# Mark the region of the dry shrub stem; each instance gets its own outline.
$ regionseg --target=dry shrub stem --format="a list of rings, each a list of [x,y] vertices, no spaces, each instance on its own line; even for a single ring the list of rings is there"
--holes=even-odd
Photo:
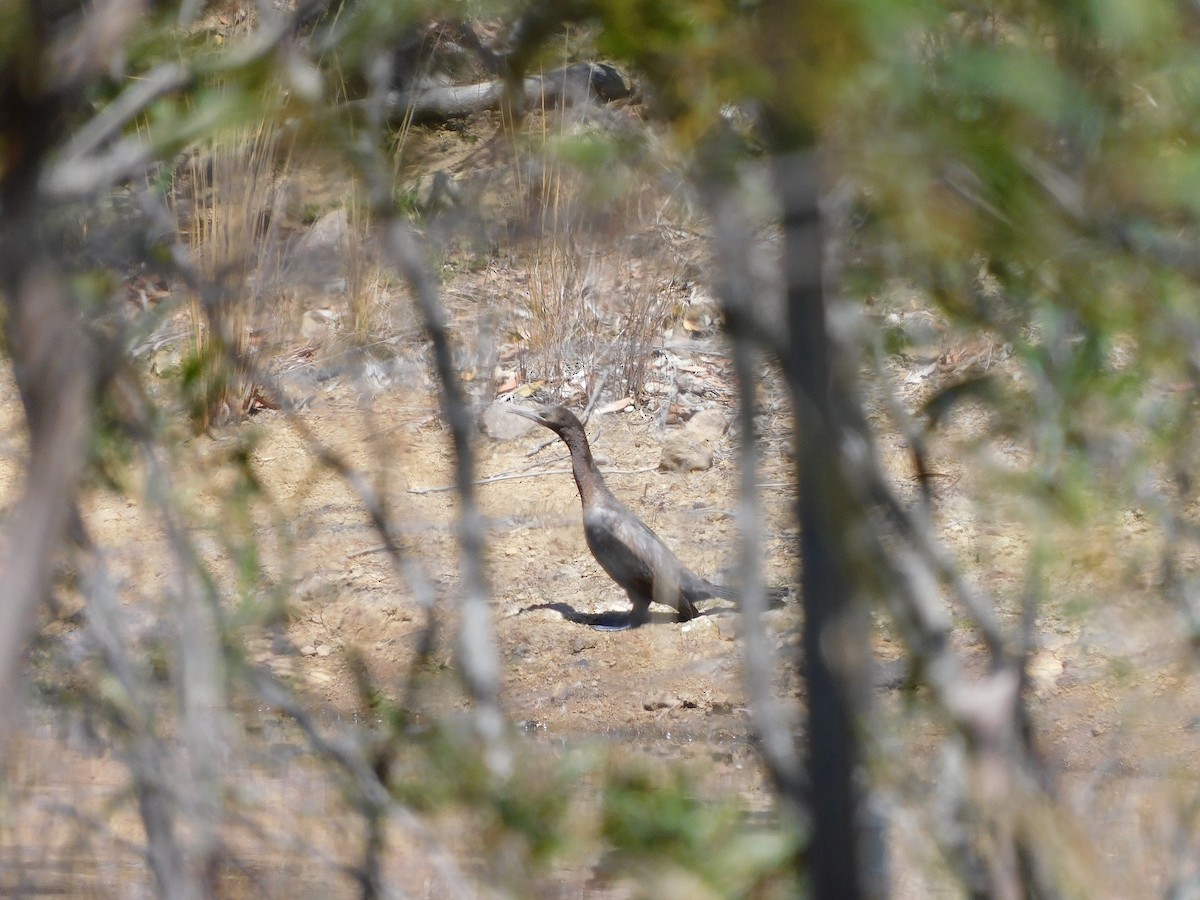
[[[18,255],[5,259],[8,285],[8,339],[29,430],[29,459],[24,491],[10,519],[0,577],[0,755],[6,754],[20,691],[22,663],[38,606],[50,592],[53,559],[65,537],[85,463],[91,432],[91,404],[99,374],[95,349],[74,312],[64,281],[53,272],[48,260],[37,260],[21,269]],[[14,240],[5,251],[12,253]]]
[[[751,258],[746,217],[735,185],[727,185],[714,178],[705,185],[704,197],[712,219],[713,245],[718,274],[715,290],[723,307],[732,344],[738,394],[739,463],[741,478],[737,520],[739,532],[739,584],[742,600],[743,663],[755,735],[766,767],[785,809],[797,821],[805,820],[808,793],[788,711],[773,694],[772,685],[778,663],[772,642],[768,637],[763,618],[767,603],[762,575],[762,516],[756,480],[758,453],[754,415],[758,350],[750,320],[753,316],[753,284],[747,265]]]
[[[366,476],[317,436],[274,377],[247,355],[237,356],[234,342],[228,335],[222,334],[218,345],[226,357],[224,364],[234,369],[244,371],[253,383],[261,385],[274,400],[304,441],[308,450],[320,464],[327,467],[345,481],[362,504],[372,526],[379,535],[399,580],[408,585],[421,608],[428,615],[427,634],[435,630],[436,591],[418,561],[403,549],[403,543],[380,494],[372,488]],[[172,270],[197,294],[209,289],[203,276],[179,247],[175,247],[172,256]],[[218,318],[213,325],[219,329],[228,328],[225,320]]]
[[[851,433],[845,420],[858,409],[851,376],[844,367],[853,354],[840,355],[830,328],[821,213],[819,206],[820,170],[815,151],[780,151],[772,161],[772,182],[781,201],[784,230],[783,252],[789,349],[783,369],[792,394],[798,480],[797,516],[801,533],[801,586],[805,613],[800,665],[806,683],[809,709],[806,757],[814,829],[808,853],[816,895],[858,898],[871,894],[867,791],[864,785],[862,732],[871,715],[871,651],[863,574],[856,563],[855,537],[861,529],[865,511],[856,503],[843,462],[845,453],[865,452],[855,444],[866,436]]]
[[[182,839],[190,866],[189,888],[203,886],[200,896],[211,896],[220,856],[224,790],[220,762],[227,753],[230,735],[225,715],[229,705],[219,600],[211,581],[204,577],[204,565],[185,525],[178,519],[177,506],[161,456],[162,450],[146,439],[141,442],[143,468],[147,476],[146,492],[152,508],[156,508],[175,562],[175,587],[166,594],[172,608],[173,642],[178,664],[174,671],[180,699],[183,749],[177,790],[181,821],[188,823]]]
[[[261,199],[269,193],[278,134],[269,120],[261,120],[226,136],[216,138],[191,156],[187,174],[191,193],[189,240],[194,264],[203,275],[202,289],[194,292],[192,309],[195,349],[201,360],[207,360],[198,389],[203,406],[195,412],[197,430],[205,429],[216,420],[241,418],[254,386],[246,367],[248,334],[260,307],[259,297],[248,289],[253,272],[262,269],[261,260],[277,242],[278,215],[271,216],[264,230]],[[220,345],[227,344],[233,352],[224,354]]]
[[[855,396],[853,362],[859,354],[846,335],[831,327],[827,306],[836,295],[837,246],[822,248],[823,214],[817,202],[818,170],[814,154],[776,157],[776,188],[783,201],[791,353],[786,368],[796,407],[805,628],[804,655],[810,710],[809,775],[813,788],[814,841],[809,851],[817,886],[870,894],[883,882],[872,869],[883,846],[855,780],[862,755],[855,732],[869,719],[870,651],[862,604],[873,585],[879,588],[938,707],[965,739],[966,778],[944,784],[948,807],[964,813],[945,836],[953,865],[989,897],[1022,897],[1024,885],[1048,886],[1027,821],[1019,811],[1023,800],[1038,807],[1048,788],[1033,750],[1021,694],[1023,657],[1009,649],[990,603],[971,588],[934,533],[927,504],[902,505],[879,464],[870,430]],[[942,605],[941,586],[972,616],[993,659],[991,672],[972,680],[951,646],[951,622]],[[1031,588],[1026,604],[1022,649],[1026,650],[1037,591]]]
[[[442,408],[450,430],[455,456],[455,479],[460,506],[457,530],[463,569],[463,586],[459,601],[462,613],[457,649],[458,663],[467,688],[475,705],[475,727],[484,747],[488,765],[493,773],[505,778],[512,770],[511,750],[504,735],[504,721],[498,702],[500,665],[491,618],[483,563],[484,527],[475,499],[474,466],[470,437],[471,417],[453,362],[445,315],[422,253],[409,227],[397,218],[385,224],[384,238],[390,257],[411,288],[433,348],[435,370],[441,389]]]
[[[141,674],[128,652],[131,642],[117,594],[117,587],[107,570],[102,552],[79,523],[77,541],[82,558],[80,565],[82,589],[87,600],[86,628],[89,641],[98,648],[123,693],[111,715],[127,738],[116,743],[116,750],[129,772],[147,838],[147,858],[162,895],[168,897],[199,897],[204,895],[199,882],[192,873],[177,828],[177,787],[181,780],[169,776],[171,755],[168,746],[154,731],[153,688]]]

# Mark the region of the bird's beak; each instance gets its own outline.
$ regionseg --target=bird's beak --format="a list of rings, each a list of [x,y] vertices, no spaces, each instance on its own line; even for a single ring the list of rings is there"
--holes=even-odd
[[[546,424],[542,415],[538,411],[512,405],[508,407],[510,412],[533,421],[542,425]]]

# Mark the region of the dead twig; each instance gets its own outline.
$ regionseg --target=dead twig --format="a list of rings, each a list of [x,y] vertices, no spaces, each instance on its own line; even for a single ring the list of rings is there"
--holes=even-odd
[[[748,326],[754,294],[748,269],[750,229],[744,227],[745,212],[733,190],[720,185],[708,191],[705,197],[713,222],[714,250],[720,270],[715,290],[722,303],[732,340],[738,395],[740,496],[736,516],[739,535],[738,578],[742,599],[743,664],[755,735],[765,764],[785,807],[797,822],[806,819],[805,799],[808,794],[802,762],[794,741],[792,715],[775,696],[772,688],[778,660],[763,619],[767,604],[763,575],[761,509],[756,478],[759,453],[755,439],[754,412],[757,358],[752,329]]]
[[[458,638],[458,660],[463,679],[475,704],[475,728],[484,746],[488,764],[495,774],[506,778],[512,767],[511,751],[504,736],[504,721],[498,702],[500,663],[494,637],[483,566],[484,528],[474,495],[474,464],[470,445],[471,419],[454,366],[444,311],[415,239],[408,226],[396,218],[385,227],[384,242],[395,265],[411,287],[433,349],[435,370],[441,389],[442,408],[451,432],[456,462],[456,483],[460,505],[458,535],[464,575],[460,602],[463,612]]]

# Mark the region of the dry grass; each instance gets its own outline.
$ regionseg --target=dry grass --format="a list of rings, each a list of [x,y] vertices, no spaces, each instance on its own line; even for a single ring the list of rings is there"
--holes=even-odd
[[[197,431],[238,417],[247,409],[254,391],[246,364],[263,311],[262,297],[254,287],[266,280],[264,268],[280,266],[279,206],[275,180],[279,135],[273,123],[263,118],[255,126],[241,127],[228,136],[218,137],[191,153],[178,175],[174,195],[190,197],[183,224],[193,266],[204,281],[190,297],[193,366],[190,388],[192,422]]]
[[[607,121],[554,110],[543,110],[531,118],[526,148],[515,169],[526,176],[519,190],[525,201],[525,222],[537,237],[525,260],[529,275],[523,313],[527,323],[521,336],[529,354],[531,371],[553,382],[562,382],[581,372],[605,376],[615,394],[642,398],[655,348],[676,305],[669,289],[681,269],[668,244],[655,239],[657,211],[670,202],[669,190],[656,177],[653,160],[630,157]]]

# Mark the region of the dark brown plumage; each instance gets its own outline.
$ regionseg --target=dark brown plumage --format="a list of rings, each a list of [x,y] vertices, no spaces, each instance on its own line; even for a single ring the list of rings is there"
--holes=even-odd
[[[543,406],[533,410],[513,406],[511,411],[551,429],[563,440],[571,454],[573,472],[582,503],[585,535],[590,550],[601,566],[628,595],[633,605],[628,624],[635,628],[647,620],[650,602],[671,606],[678,611],[680,622],[700,615],[695,602],[709,598],[736,600],[739,595],[732,588],[710,582],[688,569],[656,534],[611,493],[594,461],[583,426],[571,411],[561,406]],[[776,591],[771,598],[777,602],[783,597]]]

